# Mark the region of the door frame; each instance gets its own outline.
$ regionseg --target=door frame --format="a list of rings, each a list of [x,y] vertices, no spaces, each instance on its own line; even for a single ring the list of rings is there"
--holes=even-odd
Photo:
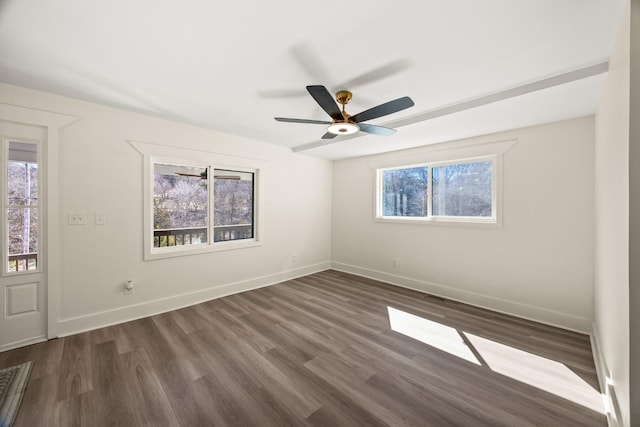
[[[59,292],[61,268],[62,263],[60,245],[61,218],[59,158],[61,135],[61,130],[78,119],[74,116],[1,103],[0,104],[0,119],[21,124],[45,127],[46,140],[42,144],[42,153],[44,186],[42,190],[46,215],[45,221],[41,226],[42,232],[46,239],[46,258],[44,266],[46,285],[47,316],[46,329],[48,339],[56,338],[58,334],[59,304]]]

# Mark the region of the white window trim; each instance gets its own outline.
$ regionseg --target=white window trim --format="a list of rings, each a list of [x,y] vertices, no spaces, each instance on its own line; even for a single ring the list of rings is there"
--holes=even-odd
[[[143,155],[143,195],[144,199],[143,216],[144,260],[153,260],[171,258],[175,257],[257,247],[263,245],[260,236],[262,214],[260,182],[262,160],[231,156],[223,154],[174,147],[130,140],[130,144]],[[154,171],[152,165],[156,163],[163,163],[217,169],[235,170],[241,172],[249,172],[254,174],[254,203],[253,216],[254,238],[219,242],[213,242],[213,230],[212,199],[209,204],[209,237],[208,244],[176,246],[160,248],[153,248],[153,187]],[[211,200],[213,188],[210,180],[209,189]],[[208,176],[211,181],[212,172]]]
[[[403,153],[390,156],[380,161],[371,162],[369,166],[374,172],[374,191],[373,221],[381,223],[442,225],[447,226],[457,226],[502,227],[503,221],[503,155],[516,144],[517,140],[489,142],[469,142],[465,141],[453,143],[434,144],[415,151],[411,154]],[[483,217],[432,216],[432,167],[483,161],[493,160],[492,177],[492,217]],[[382,172],[389,169],[409,168],[418,166],[428,166],[429,179],[428,194],[428,217],[397,217],[383,216],[381,187],[382,183]]]

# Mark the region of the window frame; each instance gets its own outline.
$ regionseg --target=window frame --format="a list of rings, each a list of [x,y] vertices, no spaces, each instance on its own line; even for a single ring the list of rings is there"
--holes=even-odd
[[[145,155],[144,167],[145,171],[144,188],[145,197],[144,210],[144,260],[151,260],[206,253],[233,250],[261,246],[259,235],[260,226],[259,221],[260,205],[259,189],[260,173],[260,167],[234,164],[234,162],[215,161],[197,160],[182,157]],[[207,226],[208,232],[207,243],[194,245],[181,245],[161,247],[154,247],[154,204],[154,164],[162,164],[202,168],[207,168],[208,214]],[[249,173],[253,173],[253,213],[252,217],[253,231],[253,238],[243,239],[223,241],[214,241],[214,196],[213,173],[214,169],[230,170]]]
[[[496,223],[497,219],[497,184],[497,166],[498,162],[497,155],[489,155],[481,157],[459,160],[453,160],[433,163],[429,164],[429,183],[431,184],[428,189],[428,206],[429,216],[432,221],[460,222],[469,223]],[[492,198],[491,209],[492,215],[484,217],[467,216],[433,215],[433,185],[432,174],[433,168],[456,165],[462,165],[472,163],[482,163],[485,162],[492,162],[491,193],[491,200]]]
[[[489,144],[478,147],[471,147],[452,149],[448,154],[444,149],[413,156],[412,161],[400,158],[387,161],[383,163],[370,164],[370,168],[374,169],[374,222],[387,223],[474,226],[502,227],[502,169],[503,155],[516,141],[509,141],[504,143]],[[453,165],[483,162],[492,161],[492,215],[488,217],[458,216],[449,216],[433,215],[433,168]],[[383,215],[384,210],[383,201],[383,175],[384,171],[420,167],[425,165],[428,169],[427,208],[427,216],[417,217],[389,216]]]
[[[213,233],[211,238],[211,242],[217,244],[227,243],[254,239],[257,233],[256,226],[256,192],[257,170],[250,168],[228,167],[229,168],[219,167],[212,167],[210,172],[211,186],[211,190],[210,194],[212,198],[212,201],[210,205],[211,211],[211,230]],[[221,225],[215,226],[215,171],[222,171],[232,173],[248,173],[252,174],[252,221],[251,223],[253,238],[227,240],[222,240],[216,241],[215,228]]]
[[[2,137],[2,152],[0,156],[0,174],[2,175],[4,183],[0,189],[0,195],[2,198],[2,212],[0,212],[0,220],[4,231],[2,245],[0,248],[0,255],[2,258],[3,266],[0,272],[0,277],[13,277],[23,275],[43,273],[43,255],[44,251],[43,228],[43,183],[42,179],[44,174],[42,166],[43,154],[43,145],[41,141],[22,138]],[[31,270],[9,271],[8,264],[9,250],[8,245],[9,233],[8,212],[9,206],[7,198],[9,193],[7,174],[8,174],[9,148],[12,142],[35,145],[36,149],[36,159],[38,183],[37,198],[38,202],[35,208],[37,211],[38,220],[37,224],[38,242],[38,250],[36,254],[36,268]]]

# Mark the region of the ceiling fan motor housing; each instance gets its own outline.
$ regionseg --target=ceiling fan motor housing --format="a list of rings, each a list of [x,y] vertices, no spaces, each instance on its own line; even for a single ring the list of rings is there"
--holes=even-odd
[[[352,93],[348,91],[344,90],[342,91],[338,91],[336,94],[336,99],[338,103],[343,105],[343,106],[351,101],[352,97]]]
[[[352,100],[352,92],[344,90],[336,92],[335,100],[323,85],[311,85],[306,87],[309,93],[323,110],[332,118],[332,122],[317,120],[275,117],[275,120],[280,121],[297,123],[325,124],[329,125],[327,132],[321,139],[329,139],[333,138],[337,135],[348,135],[356,133],[361,130],[367,133],[388,136],[394,134],[395,130],[384,126],[362,123],[363,122],[401,111],[414,105],[413,101],[408,97],[399,98],[376,106],[352,116],[345,112],[345,105]],[[341,110],[336,102],[342,106]]]

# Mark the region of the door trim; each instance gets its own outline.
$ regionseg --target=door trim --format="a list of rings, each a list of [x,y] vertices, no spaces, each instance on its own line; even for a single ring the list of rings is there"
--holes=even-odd
[[[61,130],[78,119],[74,116],[1,103],[0,104],[0,119],[27,125],[41,126],[46,128],[46,139],[42,146],[43,174],[45,184],[43,191],[46,214],[46,220],[42,227],[42,232],[46,237],[46,259],[44,267],[47,286],[46,292],[47,310],[47,338],[52,339],[58,336],[60,274],[61,270],[60,230],[61,226],[60,203],[59,155],[60,151]]]

